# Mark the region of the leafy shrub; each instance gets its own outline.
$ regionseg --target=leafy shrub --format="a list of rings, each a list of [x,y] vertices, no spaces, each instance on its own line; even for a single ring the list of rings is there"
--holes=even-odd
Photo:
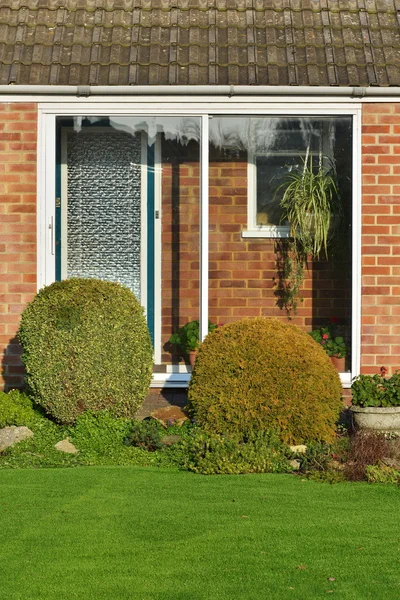
[[[0,428],[8,426],[29,426],[35,418],[35,413],[33,409],[31,400],[27,395],[17,390],[13,390],[7,393],[0,391]]]
[[[296,456],[300,463],[300,471],[307,473],[313,471],[327,471],[332,460],[332,449],[331,445],[320,442],[316,442],[308,445],[306,450],[307,451]]]
[[[118,284],[92,279],[73,278],[52,284],[39,292],[23,313],[18,337],[24,349],[22,357],[27,373],[27,384],[34,400],[60,423],[72,423],[83,410],[96,411],[106,409],[116,416],[125,417],[133,416],[147,394],[151,378],[152,364],[152,349],[148,330],[142,308],[130,290]]]
[[[291,472],[292,468],[289,462],[289,451],[274,434],[267,432],[255,434],[246,439],[234,437],[215,435],[209,435],[199,429],[192,436],[182,441],[180,447],[184,457],[183,468],[202,474],[237,474],[271,472]]]
[[[366,470],[368,466],[377,466],[384,458],[390,454],[389,446],[384,434],[380,434],[372,432],[359,431],[355,433],[350,442],[348,460],[345,466],[345,474],[348,479],[354,481],[366,480]]]
[[[335,435],[335,423],[342,407],[340,379],[324,350],[313,341],[309,335],[293,325],[273,319],[255,318],[224,325],[211,332],[200,347],[189,388],[189,408],[196,421],[207,433],[226,434],[248,433],[252,431],[276,430],[284,442],[300,444],[315,441],[332,441]]]
[[[136,421],[132,422],[130,433],[125,440],[125,444],[128,446],[132,445],[133,446],[143,448],[150,452],[153,452],[162,448],[163,446],[161,439],[165,433],[164,427],[155,419],[141,421]]]
[[[371,483],[396,484],[400,482],[400,473],[395,468],[388,466],[384,464],[379,464],[377,465],[368,465],[365,472],[367,481]]]

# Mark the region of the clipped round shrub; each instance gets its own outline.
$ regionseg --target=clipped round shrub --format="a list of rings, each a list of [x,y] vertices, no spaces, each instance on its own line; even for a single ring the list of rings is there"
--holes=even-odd
[[[282,442],[299,444],[318,441],[331,442],[335,435],[335,425],[342,407],[340,379],[324,350],[311,337],[296,326],[275,319],[261,318],[247,318],[234,323],[225,325],[208,334],[198,352],[189,388],[189,408],[192,416],[207,433],[247,435],[252,432],[271,430],[278,432]]]
[[[22,360],[27,373],[26,382],[32,398],[60,423],[71,423],[85,410],[107,410],[116,417],[132,417],[143,402],[150,385],[152,370],[152,346],[142,307],[129,289],[118,284],[94,279],[70,278],[43,288],[23,312],[19,332],[19,339],[23,348]]]

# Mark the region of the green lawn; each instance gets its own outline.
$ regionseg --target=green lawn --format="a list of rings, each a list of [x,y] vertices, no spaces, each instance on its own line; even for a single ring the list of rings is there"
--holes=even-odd
[[[0,600],[68,600],[73,599],[142,600],[259,600],[282,599],[306,600],[322,598],[391,600],[400,598],[400,491],[398,487],[362,484],[321,484],[289,475],[203,476],[186,472],[139,467],[109,468],[81,468],[72,469],[0,470]]]

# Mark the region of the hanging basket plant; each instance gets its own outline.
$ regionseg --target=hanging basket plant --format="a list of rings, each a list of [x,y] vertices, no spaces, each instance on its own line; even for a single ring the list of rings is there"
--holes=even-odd
[[[288,174],[287,179],[278,189],[276,193],[283,194],[280,202],[281,212],[281,222],[289,223],[292,242],[282,261],[283,267],[280,274],[284,282],[281,286],[282,300],[288,314],[296,311],[298,301],[301,297],[301,288],[304,278],[304,270],[307,266],[309,260],[317,260],[321,258],[328,258],[328,248],[340,226],[342,218],[342,207],[339,194],[335,167],[333,163],[320,152],[318,158],[318,165],[313,164],[313,157],[308,146],[305,158],[301,158],[301,165]]]

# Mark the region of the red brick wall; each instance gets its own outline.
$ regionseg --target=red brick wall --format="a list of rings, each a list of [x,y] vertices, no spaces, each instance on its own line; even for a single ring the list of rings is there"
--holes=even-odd
[[[0,350],[2,364],[0,386],[9,389],[23,385],[23,368],[20,362],[20,352],[16,337],[20,315],[27,302],[31,300],[36,290],[36,158],[37,132],[37,108],[35,104],[23,103],[0,104],[0,289]]]
[[[376,373],[381,365],[385,365],[392,371],[400,367],[400,164],[400,104],[389,103],[363,104],[362,117],[363,124],[362,143],[362,203],[363,207],[362,228],[362,330],[361,363],[363,373]]]

